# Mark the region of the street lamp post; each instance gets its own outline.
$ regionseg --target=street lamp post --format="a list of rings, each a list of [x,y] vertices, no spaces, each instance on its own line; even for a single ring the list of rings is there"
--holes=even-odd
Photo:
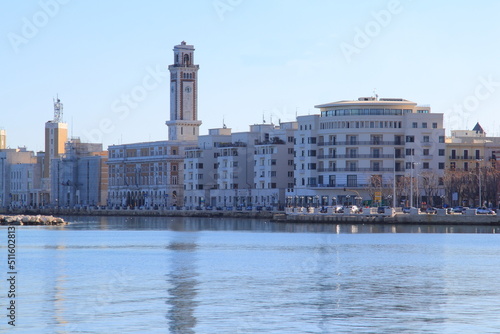
[[[478,176],[479,194],[479,207],[482,207],[482,191],[481,174],[481,170],[480,161],[481,163],[482,159],[477,159],[478,165]]]

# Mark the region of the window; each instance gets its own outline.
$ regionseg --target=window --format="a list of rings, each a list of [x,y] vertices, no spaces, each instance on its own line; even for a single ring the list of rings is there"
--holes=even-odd
[[[468,166],[469,168],[468,162],[464,162],[464,166],[463,164],[464,168],[464,171],[468,171],[469,170]]]
[[[308,150],[308,156],[316,156],[316,150]]]
[[[429,163],[428,162],[424,162],[423,165],[423,169],[429,169]]]
[[[427,123],[426,122],[422,122],[422,128],[427,128]]]
[[[311,170],[316,170],[316,163],[308,163],[308,169]]]
[[[463,159],[468,159],[469,155],[468,157],[468,150],[464,150],[463,153]]]
[[[440,169],[444,169],[445,165],[443,162],[439,162],[438,164],[438,168]]]
[[[430,137],[428,136],[423,136],[423,142],[425,143],[429,143],[430,141]]]
[[[480,159],[480,150],[475,150],[475,159],[478,160]]]
[[[412,165],[411,162],[406,162],[405,166],[407,170],[408,169],[411,169]]]
[[[347,186],[350,187],[357,187],[357,175],[347,175]]]
[[[314,177],[309,177],[308,180],[308,184],[306,185],[311,186],[315,186],[317,185],[316,178]]]
[[[456,162],[450,162],[450,170],[455,170],[456,166]]]
[[[413,122],[412,124],[412,128],[417,128],[418,126],[417,122]]]
[[[308,139],[308,143],[311,144],[316,144],[316,137],[309,137]]]
[[[381,144],[382,140],[382,136],[380,135],[372,135],[371,138],[372,143],[376,145]]]
[[[440,156],[444,156],[445,154],[445,149],[439,149],[438,152],[439,157]]]
[[[329,180],[328,184],[330,187],[334,187],[336,184],[336,176],[334,175],[329,175]]]
[[[429,154],[429,149],[424,149],[423,151],[423,155],[426,156],[430,155]]]
[[[438,124],[434,122],[433,124],[432,122],[432,128],[435,129],[438,127]]]
[[[445,136],[439,136],[439,143],[445,143]]]
[[[406,136],[406,140],[407,144],[409,142],[414,142],[414,136]]]

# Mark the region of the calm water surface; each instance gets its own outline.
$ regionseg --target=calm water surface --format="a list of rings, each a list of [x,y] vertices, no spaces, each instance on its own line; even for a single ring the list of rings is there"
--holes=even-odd
[[[17,227],[18,291],[16,329],[7,326],[6,273],[6,228],[2,227],[0,255],[1,297],[0,333],[232,333],[500,333],[500,245],[497,227],[455,227],[295,224],[278,224],[254,220],[155,218],[96,218],[68,217],[72,224],[65,227]]]

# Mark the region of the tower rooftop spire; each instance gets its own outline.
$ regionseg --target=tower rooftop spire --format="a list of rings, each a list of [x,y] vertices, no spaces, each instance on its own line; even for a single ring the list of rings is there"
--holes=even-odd
[[[54,109],[54,116],[53,121],[54,123],[58,123],[63,122],[63,105],[58,97],[58,95],[56,95],[56,99],[53,99]]]

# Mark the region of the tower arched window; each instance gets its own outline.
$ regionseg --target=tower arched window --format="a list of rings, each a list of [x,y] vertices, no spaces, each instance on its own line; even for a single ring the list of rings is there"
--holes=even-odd
[[[185,54],[187,55],[184,55],[184,58],[183,62],[184,60],[184,65],[189,65],[189,55]]]

